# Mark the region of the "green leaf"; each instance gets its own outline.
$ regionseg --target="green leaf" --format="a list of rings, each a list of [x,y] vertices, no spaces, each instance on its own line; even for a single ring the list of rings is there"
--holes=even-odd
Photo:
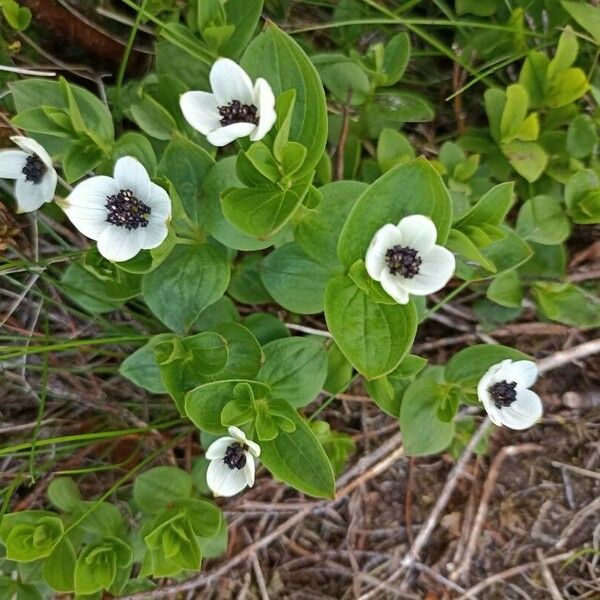
[[[234,34],[224,44],[219,47],[219,55],[236,59],[246,47],[254,34],[258,24],[263,8],[263,0],[228,0],[223,7],[225,11],[227,23],[235,28]]]
[[[14,30],[19,31],[26,30],[31,21],[31,11],[26,7],[22,7],[14,0],[3,0],[1,4],[3,15],[9,24]]]
[[[226,340],[229,350],[228,360],[223,369],[217,373],[214,377],[219,379],[246,378],[254,378],[264,360],[264,358],[260,344],[254,335],[250,330],[238,323],[222,323],[214,328],[216,332]]]
[[[367,126],[367,130],[369,138],[377,138],[383,128],[398,128],[405,123],[427,122],[432,120],[434,116],[434,111],[425,99],[419,95],[407,92],[387,92],[374,95],[372,99],[365,107],[363,116]]]
[[[124,156],[133,156],[145,167],[151,177],[155,174],[157,167],[157,159],[152,145],[147,137],[137,132],[128,131],[121,136],[115,143],[113,148],[112,159],[115,163],[120,158]]]
[[[195,224],[199,226],[203,225],[201,216],[200,201],[200,190],[208,173],[214,164],[213,158],[201,147],[180,136],[176,135],[170,142],[166,149],[158,166],[158,174],[167,177],[174,186],[178,193],[186,213]]]
[[[259,269],[263,258],[257,254],[251,254],[243,257],[241,261],[234,266],[228,290],[228,294],[237,301],[246,304],[263,304],[272,302],[272,298],[261,280]]]
[[[19,113],[32,109],[37,109],[42,106],[49,106],[68,111],[68,105],[61,91],[60,83],[46,79],[27,78],[22,80],[10,82],[9,85],[16,108]],[[88,132],[92,132],[107,142],[114,140],[114,128],[111,114],[108,108],[95,96],[85,89],[75,85],[69,84],[71,90]]]
[[[446,365],[444,371],[445,378],[448,382],[460,384],[464,387],[471,387],[475,386],[490,367],[506,359],[510,359],[515,361],[522,360],[530,360],[529,356],[515,349],[497,344],[483,344],[469,347],[453,355]]]
[[[264,31],[249,44],[242,58],[241,65],[253,79],[263,77],[268,80],[276,96],[290,89],[296,90],[296,98],[289,139],[299,143],[307,148],[307,156],[302,169],[296,174],[297,178],[310,174],[320,159],[324,151],[327,137],[326,99],[320,79],[315,68],[298,44],[289,36],[283,32],[271,21],[267,21]]]
[[[415,152],[410,142],[406,136],[396,130],[388,128],[383,128],[379,136],[377,148],[377,162],[383,174],[396,166],[409,162],[415,158]]]
[[[531,249],[522,239],[518,234],[504,226],[496,229],[503,237],[480,249],[482,256],[489,262],[494,265],[496,274],[515,268],[526,262],[531,257],[532,253]],[[490,273],[467,262],[460,261],[457,266],[455,275],[466,281],[472,281],[480,279],[486,279],[490,277]]]
[[[227,429],[222,423],[221,414],[226,404],[234,398],[234,388],[240,383],[248,383],[251,387],[255,398],[259,399],[266,398],[270,388],[261,382],[236,379],[209,383],[199,386],[187,394],[185,400],[185,409],[188,416],[196,426],[207,432],[219,435],[226,433]]]
[[[473,262],[479,265],[491,273],[495,273],[497,269],[493,262],[488,259],[482,251],[478,248],[476,243],[463,231],[456,229],[451,229],[446,245],[449,250],[456,254],[465,261],[469,262]],[[460,264],[459,266],[459,275],[460,273]]]
[[[447,448],[454,436],[454,422],[441,421],[438,417],[438,411],[447,394],[447,389],[431,379],[424,378],[414,382],[407,388],[402,399],[399,419],[405,452],[410,456],[420,456],[434,454]]]
[[[506,102],[502,114],[500,125],[500,137],[502,142],[507,142],[517,137],[521,125],[526,118],[529,102],[526,90],[518,84],[512,84],[507,87],[506,92]]]
[[[99,537],[110,536],[118,536],[123,534],[124,524],[123,518],[117,507],[107,502],[99,501],[81,501],[71,515],[74,521],[79,522],[76,529],[77,535],[86,534],[86,538],[98,539]]]
[[[62,166],[67,182],[72,183],[81,178],[99,165],[104,157],[102,150],[95,145],[91,144],[87,141],[79,141],[72,145],[66,153],[62,161]]]
[[[562,204],[557,198],[547,195],[542,195],[529,199],[520,207],[516,225],[516,232],[526,240],[548,245],[555,245],[568,239],[571,229],[569,220],[566,215]]]
[[[6,547],[6,559],[20,562],[30,562],[48,556],[62,537],[64,529],[63,522],[56,516],[39,516],[32,522],[15,520],[7,535],[3,537],[3,542]]]
[[[276,438],[270,441],[261,441],[261,461],[272,475],[298,490],[314,497],[333,498],[335,482],[332,466],[317,438],[301,417],[290,407],[289,411],[286,416],[294,423],[295,429],[290,432],[280,430]]]
[[[501,122],[504,109],[506,102],[506,94],[504,91],[497,88],[490,88],[484,92],[484,100],[485,108],[488,118],[490,128],[490,132],[492,136],[496,141],[500,141],[501,137]]]
[[[108,590],[113,583],[117,574],[117,567],[124,568],[130,566],[133,559],[133,553],[131,547],[120,539],[112,537],[107,537],[99,542],[85,547],[77,559],[75,569],[75,592],[82,595],[91,594],[103,590]]]
[[[306,254],[319,263],[336,267],[340,264],[337,255],[337,246],[340,233],[352,208],[360,196],[368,187],[365,183],[354,181],[337,181],[319,188],[322,198],[320,203],[314,208],[305,211],[294,232],[295,238]]]
[[[523,291],[520,279],[517,273],[513,270],[502,273],[493,279],[487,290],[486,295],[490,300],[502,306],[520,308],[523,300]]]
[[[177,131],[177,125],[174,119],[171,115],[162,105],[149,95],[144,93],[138,101],[131,105],[130,110],[132,118],[140,128],[145,133],[151,137],[161,140],[169,140],[173,134]]]
[[[554,58],[550,61],[547,72],[548,77],[551,81],[555,75],[571,67],[576,60],[579,49],[577,38],[571,27],[567,25],[560,36],[558,44]]]
[[[472,225],[476,226],[485,223],[497,226],[503,223],[514,201],[514,182],[506,182],[495,186],[485,193],[479,201],[457,222],[456,227],[459,228]]]
[[[184,471],[175,467],[161,466],[150,469],[138,476],[135,480],[133,491],[133,497],[138,507],[143,511],[150,514],[156,514],[169,507],[175,500],[191,497],[193,484],[190,475]]]
[[[427,160],[419,159],[390,170],[370,186],[359,198],[348,218],[340,236],[338,247],[338,256],[343,265],[349,268],[358,260],[364,258],[368,247],[376,231],[387,223],[397,224],[403,217],[414,214],[420,214],[431,217],[437,229],[438,234],[437,243],[443,244],[449,232],[452,218],[452,205],[450,196],[439,175]]]
[[[239,230],[251,236],[264,239],[277,233],[290,219],[301,203],[308,189],[307,182],[302,182],[288,189],[257,187],[253,189],[245,188],[234,189],[225,194],[222,200],[222,207],[223,213],[227,220]]]
[[[267,313],[255,312],[244,319],[244,324],[256,337],[260,344],[265,344],[273,340],[291,336],[290,332],[284,323],[276,317]]]
[[[600,45],[600,8],[591,4],[585,2],[565,1],[563,0],[561,3],[563,7],[582,28],[589,32],[598,44]]]
[[[181,333],[185,333],[205,308],[219,299],[228,287],[230,274],[228,263],[224,252],[212,244],[188,245],[175,247],[167,259],[155,270],[144,275],[142,285],[144,299],[156,316],[172,330]]]
[[[321,390],[327,376],[327,356],[322,339],[315,337],[292,337],[272,341],[264,346],[265,362],[258,374],[257,378],[269,387],[271,398],[284,400],[294,407],[302,407],[313,401]]]
[[[383,60],[383,70],[387,77],[385,83],[386,87],[396,84],[402,77],[408,65],[410,57],[410,39],[406,31],[396,35],[389,40],[385,46]]]
[[[600,196],[599,192],[600,184],[598,177],[594,171],[587,169],[583,169],[572,176],[567,182],[565,188],[565,202],[569,213],[573,221],[580,224],[591,224],[600,222]]]
[[[513,167],[518,173],[531,183],[536,181],[543,173],[548,163],[548,156],[541,146],[536,143],[528,141],[513,141],[502,145],[502,151]]]
[[[480,17],[488,17],[494,15],[498,9],[498,4],[496,0],[456,0],[456,12],[459,17],[465,14],[473,14]]]
[[[547,73],[549,60],[545,53],[538,51],[531,51],[527,57],[522,67],[519,78],[519,83],[527,92],[531,106],[536,107],[543,103],[548,91],[548,82]]]
[[[258,240],[240,231],[225,219],[222,208],[221,197],[223,191],[231,188],[238,187],[242,185],[236,174],[236,157],[231,156],[217,162],[207,174],[202,186],[198,203],[199,222],[219,241],[230,248],[247,251],[265,248],[271,245],[271,241]]]
[[[369,96],[370,90],[369,80],[363,70],[353,60],[342,54],[334,53],[313,55],[311,59],[317,70],[325,86],[337,101],[345,104],[349,102],[353,106],[359,106],[365,103]]]
[[[161,378],[160,367],[156,364],[154,349],[156,345],[164,341],[173,337],[171,334],[160,334],[155,336],[146,344],[127,357],[121,364],[119,368],[119,373],[137,385],[155,394],[163,394],[167,392]]]
[[[540,311],[551,320],[581,328],[591,328],[600,326],[600,299],[596,296],[575,285],[567,283],[537,282],[532,288],[534,299]]]
[[[585,72],[578,68],[570,68],[555,75],[550,82],[548,93],[545,100],[545,104],[551,108],[556,108],[565,106],[576,100],[585,94],[590,87]]]
[[[76,557],[74,548],[72,543],[69,539],[65,537],[57,544],[52,552],[43,562],[43,575],[45,580],[54,591],[65,593],[75,591],[74,574],[76,563]]]
[[[71,477],[59,477],[52,480],[48,488],[48,498],[55,506],[64,512],[69,513],[74,510],[81,500],[81,495],[79,489]]]
[[[598,141],[598,136],[595,123],[589,115],[581,114],[574,118],[569,125],[567,133],[567,150],[570,156],[577,158],[584,158],[591,154]]]
[[[325,289],[329,279],[336,273],[330,267],[322,265],[310,258],[297,243],[293,242],[278,248],[265,258],[260,267],[260,276],[270,295],[282,306],[288,310],[302,314],[313,314],[322,312],[324,305],[323,301]]]
[[[341,350],[354,367],[369,379],[374,379],[393,370],[412,346],[416,332],[417,320],[415,308],[412,302],[404,306],[378,304],[361,289],[347,276],[340,276],[331,280],[327,287],[325,295],[325,314],[328,327]]]

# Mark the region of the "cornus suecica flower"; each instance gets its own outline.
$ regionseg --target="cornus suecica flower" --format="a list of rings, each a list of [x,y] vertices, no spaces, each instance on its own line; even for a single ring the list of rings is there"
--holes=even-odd
[[[127,156],[116,161],[113,177],[103,176],[92,177],[78,184],[67,198],[60,203],[67,216],[80,232],[92,239],[97,240],[98,250],[107,259],[116,262],[128,260],[133,257],[142,249],[151,249],[160,245],[167,236],[171,210],[171,201],[166,191],[151,181],[145,168],[135,158]]]
[[[0,152],[0,178],[15,179],[15,196],[17,203],[17,209],[19,213],[37,210],[45,203],[53,200],[57,184],[57,174],[53,166],[52,159],[41,145],[33,139],[22,136],[14,136],[10,138],[20,149],[8,149]]]
[[[366,253],[365,263],[368,274],[373,279],[380,282],[384,290],[397,302],[401,304],[409,303],[409,294],[424,296],[437,291],[444,287],[454,273],[455,265],[454,255],[444,247],[436,245],[437,231],[431,219],[422,215],[413,215],[404,218],[396,225],[386,224],[377,231]]]
[[[184,116],[191,126],[206,136],[208,141],[215,146],[223,146],[238,138],[249,136],[252,141],[259,141],[269,132],[276,120],[275,99],[270,85],[262,78],[257,79],[254,85],[245,71],[236,63],[230,59],[222,58],[216,61],[210,71],[210,82],[213,93],[194,91],[184,93],[180,99],[180,105]]]
[[[213,442],[206,451],[205,457],[211,461],[207,471],[207,484],[216,496],[232,496],[238,493],[247,486],[253,487],[255,478],[255,465],[254,458],[260,456],[260,446],[247,438],[243,431],[233,426],[228,428],[230,436],[220,438]]]
[[[542,415],[542,403],[539,396],[528,388],[535,383],[538,373],[537,366],[532,361],[514,361],[507,359],[491,367],[480,380],[477,388],[478,398],[482,402],[491,421],[498,426],[504,425],[510,428],[520,430],[528,428],[538,421]]]

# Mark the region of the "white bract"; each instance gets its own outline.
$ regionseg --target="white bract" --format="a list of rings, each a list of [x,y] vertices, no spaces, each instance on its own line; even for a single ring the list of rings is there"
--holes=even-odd
[[[216,496],[232,496],[238,493],[247,486],[253,487],[255,478],[255,465],[254,458],[260,456],[260,446],[247,438],[243,431],[234,426],[228,428],[230,436],[219,438],[209,446],[204,456],[211,461],[207,471],[207,484]]]
[[[0,151],[0,178],[15,179],[15,196],[19,213],[37,210],[45,203],[53,200],[57,184],[57,174],[53,166],[52,159],[41,145],[33,139],[22,136],[14,136],[10,138],[21,150],[11,149]]]
[[[540,397],[534,392],[528,388],[534,384],[537,378],[538,372],[537,366],[533,362],[524,360],[514,362],[508,359],[490,367],[478,383],[477,391],[479,400],[483,403],[491,421],[498,426],[504,425],[510,428],[520,430],[530,427],[542,417],[542,403]]]
[[[180,105],[184,116],[191,126],[206,136],[208,141],[215,146],[223,146],[238,138],[249,136],[252,141],[262,140],[273,126],[276,120],[275,99],[273,92],[267,81],[261,78],[257,79],[254,85],[245,71],[236,63],[230,59],[222,58],[216,61],[210,71],[210,82],[213,93],[194,91],[184,93],[180,99]]]
[[[97,240],[98,250],[106,259],[117,262],[130,259],[143,249],[151,249],[159,246],[167,238],[169,221],[171,214],[171,201],[166,191],[152,182],[146,170],[141,163],[132,157],[127,156],[119,159],[115,165],[113,177],[103,176],[92,177],[78,184],[67,198],[60,203],[68,217],[81,233],[92,239]]]
[[[447,249],[436,244],[437,230],[431,219],[422,215],[413,215],[404,218],[396,225],[386,224],[376,232],[367,251],[365,259],[366,270],[371,278],[380,282],[384,290],[398,303],[405,304],[409,302],[409,294],[424,296],[437,291],[444,287],[454,273],[455,265],[454,255]]]

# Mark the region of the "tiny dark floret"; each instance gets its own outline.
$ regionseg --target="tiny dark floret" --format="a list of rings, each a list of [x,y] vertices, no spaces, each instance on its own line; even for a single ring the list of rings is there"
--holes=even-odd
[[[241,469],[245,466],[246,462],[246,457],[244,449],[240,444],[236,442],[231,445],[227,447],[223,461],[230,469]]]
[[[27,157],[25,166],[23,167],[22,172],[26,176],[26,180],[30,181],[34,184],[39,184],[47,170],[47,166],[45,164],[37,154],[32,154]]]
[[[227,105],[219,107],[218,111],[222,118],[220,121],[221,125],[225,126],[237,123],[250,123],[256,125],[258,124],[257,107],[254,105],[241,104],[239,100],[234,100]]]
[[[419,256],[417,250],[408,247],[404,247],[399,245],[395,245],[386,252],[385,258],[389,271],[393,275],[401,275],[402,277],[410,279],[419,273],[420,267],[422,260]]]
[[[488,390],[495,405],[499,409],[510,406],[517,398],[516,389],[517,382],[508,382],[504,380],[492,385]]]
[[[132,191],[128,190],[121,190],[116,194],[107,198],[107,202],[105,206],[108,210],[107,222],[120,227],[124,227],[128,230],[131,230],[148,226],[148,216],[151,212],[151,208],[142,201],[135,197]]]

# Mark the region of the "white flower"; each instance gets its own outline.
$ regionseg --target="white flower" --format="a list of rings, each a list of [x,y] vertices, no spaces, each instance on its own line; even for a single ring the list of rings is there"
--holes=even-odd
[[[436,245],[437,231],[431,219],[422,215],[412,215],[402,219],[397,226],[386,224],[378,230],[372,240],[365,257],[366,270],[371,278],[380,282],[384,290],[399,304],[408,304],[410,294],[423,296],[437,291],[444,287],[454,273],[455,265],[454,255],[446,248]]]
[[[33,139],[22,136],[14,136],[10,138],[21,150],[4,150],[0,152],[0,178],[15,179],[15,196],[19,213],[37,210],[45,203],[53,200],[57,184],[57,174],[53,166],[52,160],[44,148]]]
[[[255,466],[254,457],[260,456],[260,446],[247,438],[243,431],[234,426],[228,428],[230,436],[219,438],[210,445],[206,451],[205,457],[211,461],[207,471],[207,484],[216,496],[232,496],[238,493],[247,486],[253,487],[255,478]]]
[[[116,162],[113,177],[103,176],[91,177],[78,184],[67,198],[60,203],[68,217],[81,233],[97,241],[99,252],[107,259],[115,262],[128,260],[136,255],[140,250],[158,247],[167,238],[169,221],[171,214],[171,202],[166,190],[151,182],[147,172],[140,162],[132,157],[126,156]]]
[[[520,430],[528,428],[542,417],[542,404],[539,396],[528,388],[535,383],[538,373],[537,367],[534,362],[523,360],[514,362],[508,359],[490,367],[478,383],[477,391],[479,399],[484,405],[491,421],[498,426],[504,425],[510,428]]]
[[[215,146],[224,146],[238,138],[249,136],[252,141],[261,140],[270,130],[276,121],[275,98],[269,83],[261,78],[257,79],[254,85],[245,71],[235,62],[226,58],[219,58],[210,70],[210,82],[213,93],[194,91],[184,93],[180,99],[180,105],[184,116],[191,126],[206,136],[208,141]]]

